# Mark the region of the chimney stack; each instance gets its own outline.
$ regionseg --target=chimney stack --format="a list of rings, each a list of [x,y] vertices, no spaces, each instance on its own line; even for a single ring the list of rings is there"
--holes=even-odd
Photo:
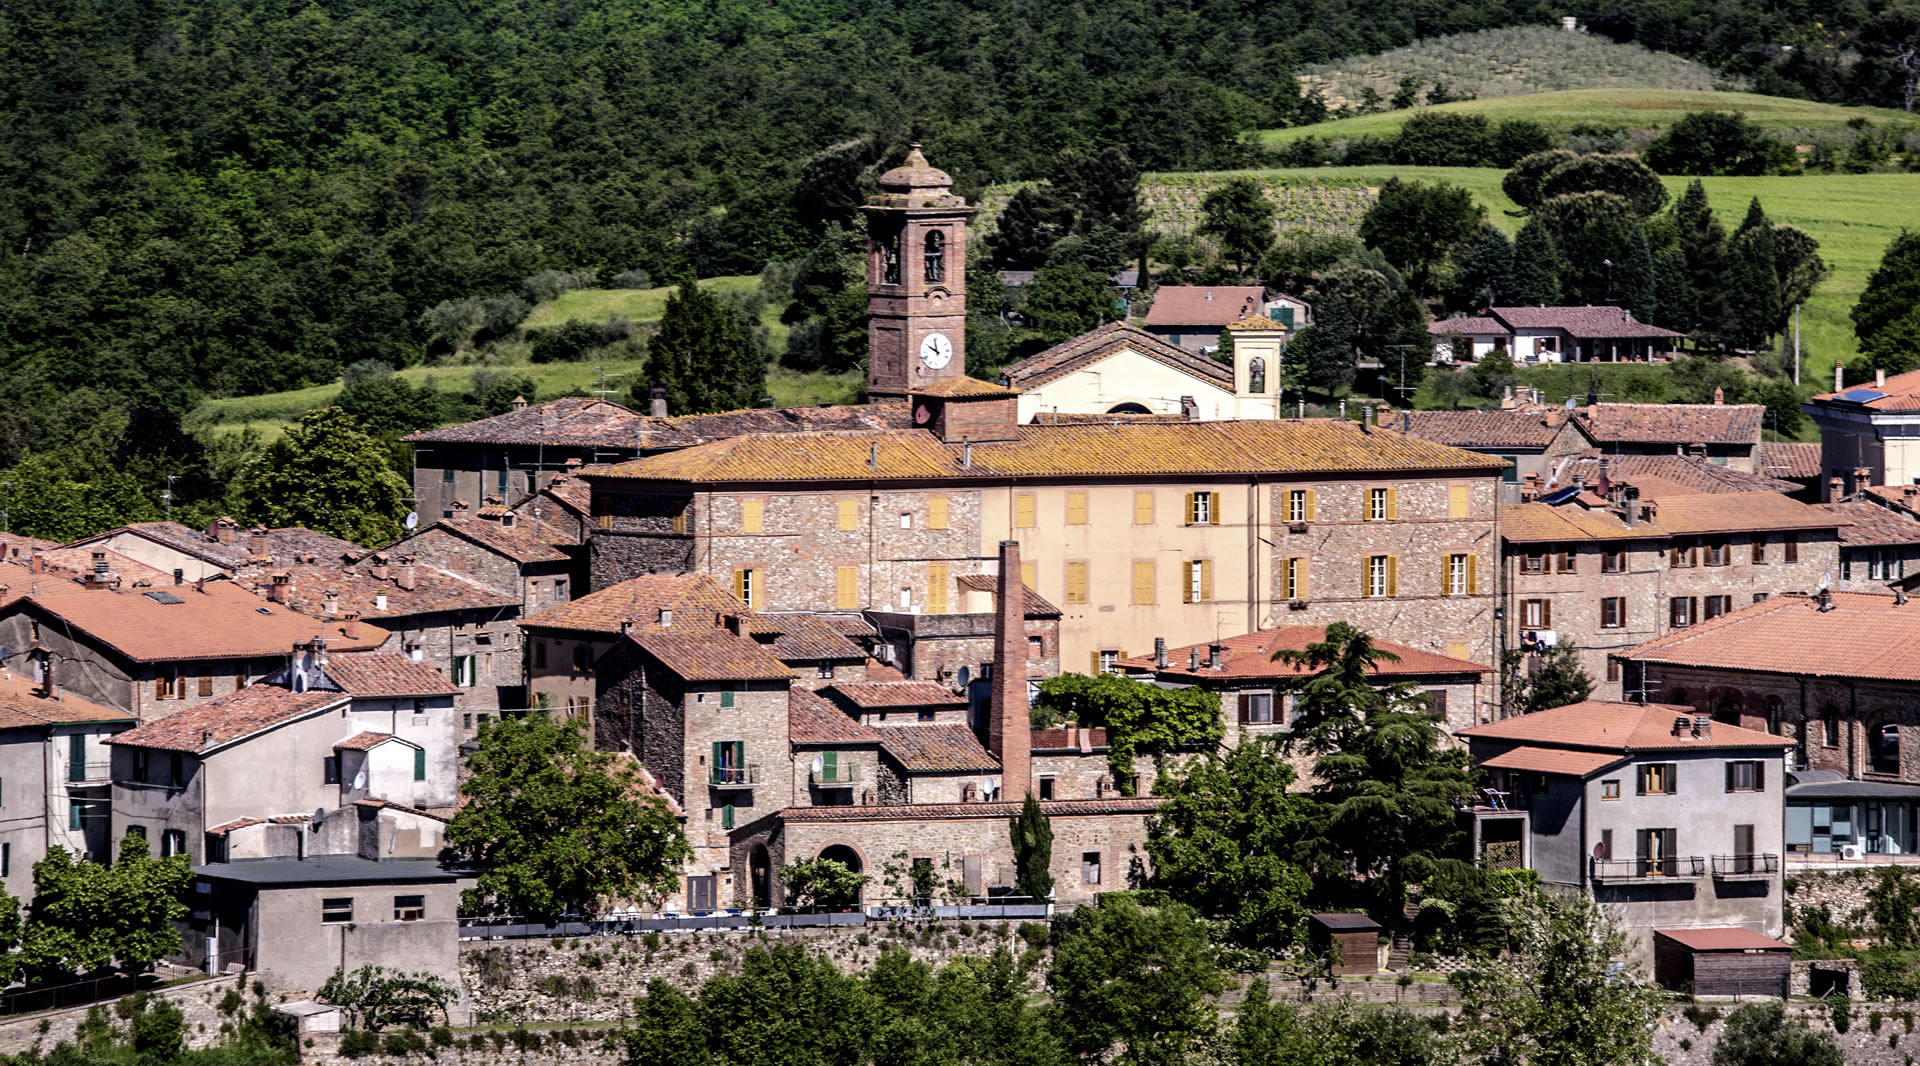
[[[1032,788],[1030,708],[1027,697],[1027,663],[1024,615],[1025,596],[1021,581],[1020,545],[1016,540],[1000,541],[996,604],[995,649],[989,729],[989,748],[1002,762],[1002,798],[1012,802],[1022,801]]]
[[[40,574],[45,572],[45,559],[41,548],[35,547],[30,550],[29,563],[29,569],[31,573]]]
[[[236,541],[238,531],[237,522],[230,517],[222,517],[215,522],[215,538],[221,545],[231,545]]]
[[[87,588],[107,588],[109,580],[110,570],[105,550],[94,549],[91,553],[91,569],[87,578]]]
[[[339,593],[336,589],[324,589],[322,609],[324,614],[330,616],[340,614]]]
[[[1637,487],[1629,485],[1622,490],[1623,508],[1623,517],[1628,528],[1636,528],[1641,517],[1639,500],[1640,491]]]
[[[1154,660],[1157,669],[1166,669],[1168,665],[1168,652],[1165,637],[1156,637],[1154,641]]]
[[[527,407],[528,402],[524,396],[516,395],[511,402],[511,408],[516,411],[523,410]]]
[[[1856,467],[1853,472],[1855,491],[1864,491],[1871,483],[1871,469],[1864,467]]]
[[[453,513],[450,519],[452,521],[461,521],[465,519],[471,505],[463,499],[455,499],[452,504],[451,509]]]
[[[650,390],[650,412],[653,417],[662,418],[669,417],[665,388],[655,387]]]
[[[293,589],[291,574],[284,572],[272,574],[269,596],[270,601],[279,604],[287,604]]]
[[[1208,648],[1208,668],[1216,671],[1223,668],[1222,658],[1223,646],[1218,643],[1209,643]]]
[[[1672,735],[1677,738],[1688,736],[1691,726],[1691,717],[1684,715],[1675,716],[1672,728]]]
[[[1197,645],[1190,648],[1189,667],[1189,672],[1196,672],[1200,669],[1201,661],[1201,652]]]
[[[1713,721],[1710,716],[1700,715],[1694,717],[1692,727],[1693,736],[1699,739],[1711,740],[1711,729]]]
[[[52,654],[46,654],[40,657],[40,664],[42,676],[41,685],[37,694],[43,698],[58,699],[55,679],[56,659]]]
[[[1713,393],[1712,402],[1715,405],[1724,405],[1725,401],[1724,391],[1722,387],[1716,386]]]
[[[345,614],[343,632],[347,638],[356,640],[361,637],[360,616],[359,611],[350,611]]]
[[[410,555],[401,557],[396,583],[400,589],[411,591],[417,587],[417,571],[414,558]]]
[[[1840,362],[1836,362],[1834,369],[1834,392],[1838,393],[1844,390],[1844,364]]]
[[[184,570],[181,568],[176,568],[172,570],[173,583],[176,587],[184,584]]]
[[[1843,479],[1836,474],[1828,479],[1827,485],[1828,489],[1827,502],[1836,502],[1844,498]]]
[[[251,559],[258,563],[264,563],[270,561],[270,549],[269,534],[266,527],[257,525],[249,530],[249,548]]]
[[[1884,387],[1885,383],[1886,373],[1883,368],[1876,368],[1875,375],[1875,381],[1876,387]]]

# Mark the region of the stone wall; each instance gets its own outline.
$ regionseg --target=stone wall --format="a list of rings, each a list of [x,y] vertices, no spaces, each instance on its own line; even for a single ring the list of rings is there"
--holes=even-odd
[[[1856,1003],[1852,1009],[1852,1020],[1846,1033],[1834,1033],[1848,1066],[1908,1066],[1920,1052],[1920,1035],[1914,1031],[1920,1017],[1915,1004],[1866,1005]],[[1703,1028],[1687,1017],[1682,1009],[1668,1009],[1654,1034],[1655,1058],[1675,1066],[1710,1066],[1713,1048],[1725,1028],[1724,1020],[1712,1020]],[[1787,1007],[1789,1019],[1804,1021],[1814,1031],[1834,1032],[1829,1010],[1822,1004],[1795,1003]],[[1730,1003],[1713,1006],[1722,1016],[1732,1013],[1738,1006]],[[1872,1018],[1877,1012],[1881,1021],[1875,1033]],[[1696,1013],[1704,1021],[1712,1015]]]
[[[187,1047],[205,1048],[220,1039],[220,1027],[228,1018],[219,1011],[220,1000],[234,989],[241,989],[251,995],[250,975],[221,977],[153,991],[152,995],[177,1005],[185,1015]],[[101,1003],[21,1016],[0,1022],[0,1055],[10,1056],[50,1052],[60,1041],[71,1040],[92,1006],[103,1006],[111,1014],[117,1001],[107,1000]],[[126,1023],[114,1015],[115,1024],[124,1028]]]

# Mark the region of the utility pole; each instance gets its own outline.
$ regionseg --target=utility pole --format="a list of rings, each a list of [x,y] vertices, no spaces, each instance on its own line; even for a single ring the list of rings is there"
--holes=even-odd
[[[1794,310],[1793,341],[1794,367],[1794,382],[1797,387],[1800,383],[1800,304],[1796,303]]]

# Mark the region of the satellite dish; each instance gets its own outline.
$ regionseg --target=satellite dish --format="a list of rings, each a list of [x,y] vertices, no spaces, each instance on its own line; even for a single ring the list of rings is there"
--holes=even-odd
[[[316,808],[312,818],[312,823],[313,827],[317,828],[323,825],[325,820],[325,813],[324,808]]]
[[[366,786],[366,774],[364,769],[355,774],[352,786],[355,791],[363,790]]]
[[[1597,860],[1603,860],[1607,858],[1605,843],[1596,843],[1592,850],[1592,857]]]
[[[956,673],[956,682],[958,687],[964,689],[969,685],[971,677],[971,672],[969,667],[964,665],[959,667]]]
[[[1576,410],[1576,401],[1574,397],[1569,396],[1565,403],[1564,409],[1569,412]]]
[[[998,792],[1000,785],[999,778],[989,777],[986,781],[986,789],[990,792]]]
[[[816,754],[812,761],[811,768],[813,773],[817,775],[823,772],[824,765],[822,756]]]
[[[1817,587],[1817,591],[1824,591],[1828,589],[1831,575],[1830,571],[1823,574]]]
[[[418,525],[419,521],[419,517],[417,512],[409,512],[403,521],[404,527],[409,530],[415,529]]]

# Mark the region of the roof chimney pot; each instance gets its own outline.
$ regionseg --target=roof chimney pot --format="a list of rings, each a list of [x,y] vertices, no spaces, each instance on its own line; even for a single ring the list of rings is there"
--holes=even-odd
[[[1882,368],[1876,368],[1875,377],[1875,381],[1876,387],[1884,387],[1886,378],[1886,371]]]
[[[1168,665],[1168,651],[1165,637],[1156,637],[1154,641],[1154,657],[1156,668],[1164,670]]]
[[[410,556],[403,556],[400,561],[400,566],[396,580],[399,588],[410,591],[416,588],[417,582],[417,570],[414,558]]]
[[[1840,362],[1836,362],[1834,369],[1834,392],[1838,393],[1844,390],[1844,364]]]
[[[1712,402],[1715,405],[1724,405],[1725,401],[1724,391],[1722,387],[1716,386],[1713,393]]]
[[[1692,731],[1694,737],[1705,740],[1711,739],[1711,731],[1713,720],[1710,716],[1698,715],[1693,718]]]
[[[666,389],[661,387],[655,387],[650,390],[650,414],[654,417],[663,418],[668,417],[669,412],[666,395]]]
[[[1222,658],[1223,646],[1218,643],[1209,643],[1208,648],[1208,668],[1216,671],[1223,668]]]

